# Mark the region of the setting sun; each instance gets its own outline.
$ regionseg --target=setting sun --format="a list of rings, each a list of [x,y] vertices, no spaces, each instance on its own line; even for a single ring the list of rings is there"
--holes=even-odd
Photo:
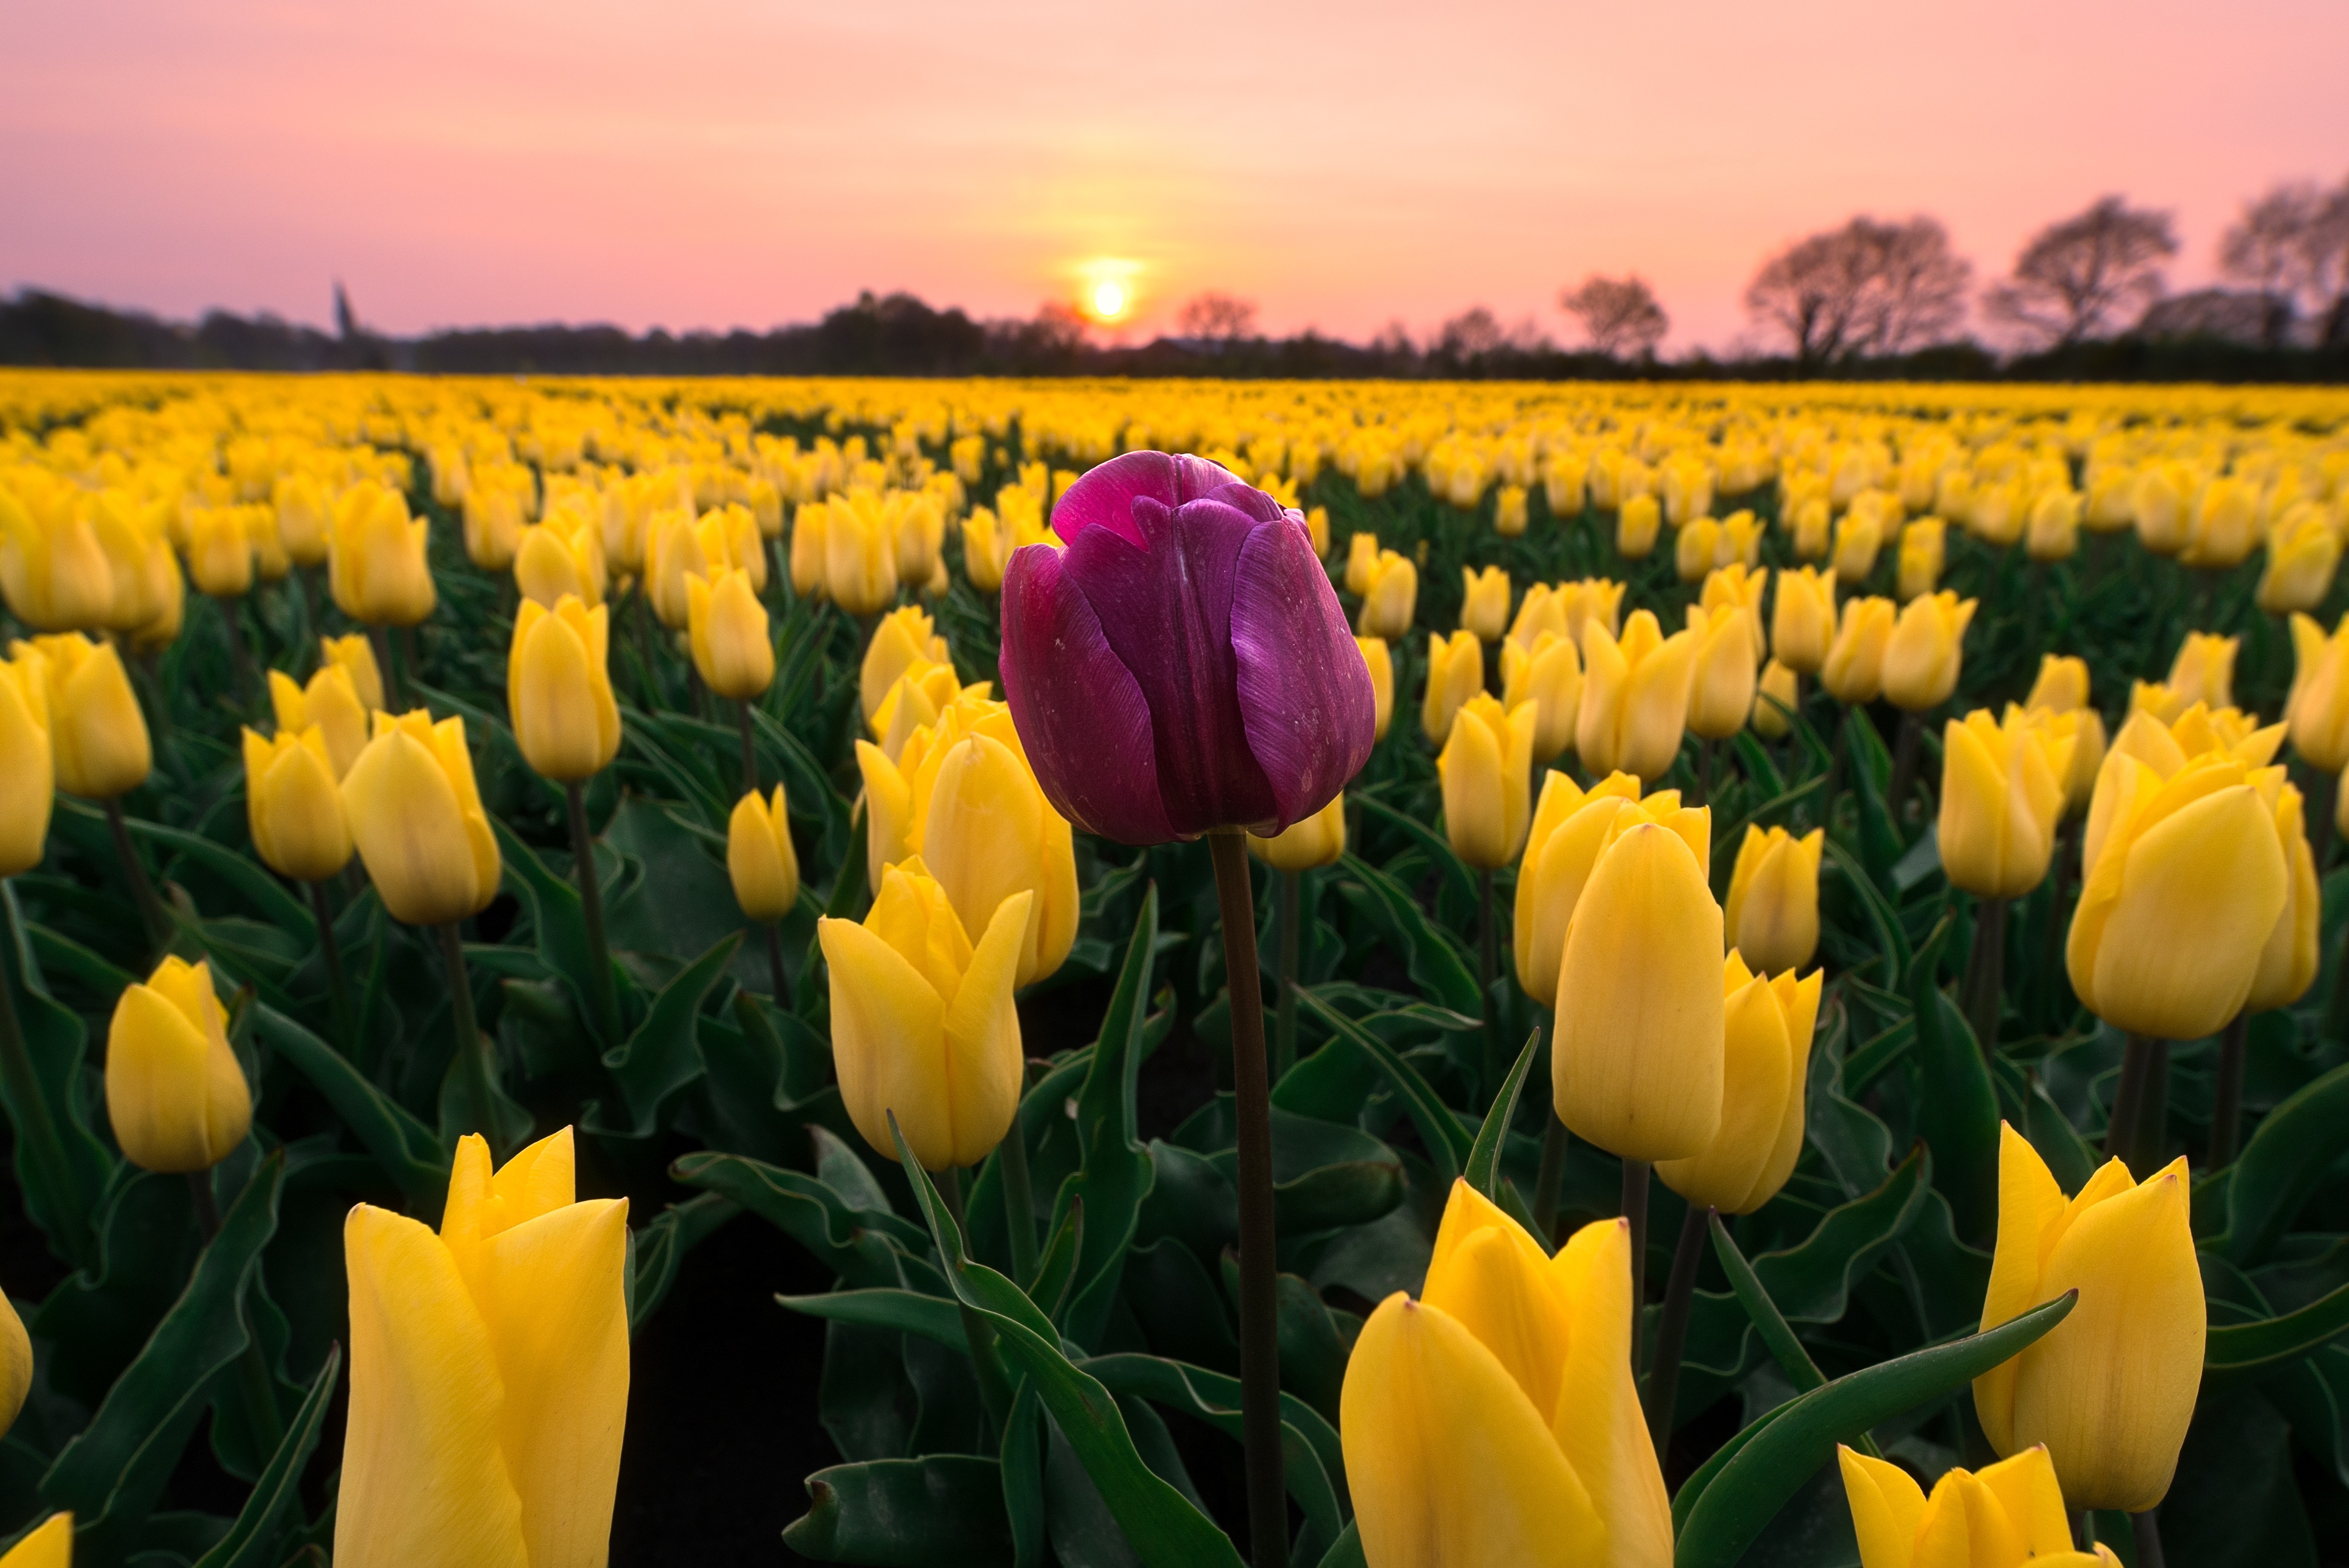
[[[1102,279],[1093,285],[1091,292],[1091,304],[1093,314],[1103,319],[1113,319],[1123,315],[1128,305],[1128,295],[1125,284],[1117,279]]]

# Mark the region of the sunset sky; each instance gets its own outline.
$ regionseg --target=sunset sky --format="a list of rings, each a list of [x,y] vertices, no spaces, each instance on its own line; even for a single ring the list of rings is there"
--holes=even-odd
[[[724,329],[805,320],[871,286],[995,316],[1078,295],[1089,262],[1123,262],[1135,299],[1129,335],[1149,335],[1195,290],[1219,287],[1258,302],[1265,327],[1366,337],[1397,317],[1417,334],[1474,303],[1568,337],[1555,294],[1590,270],[1646,274],[1674,318],[1667,351],[1736,343],[1744,284],[1771,248],[1854,214],[1937,213],[1984,276],[2002,271],[2029,231],[2112,190],[2177,212],[2185,246],[2173,283],[2208,281],[2217,236],[2243,198],[2282,178],[2341,179],[2349,166],[2349,6],[2337,0],[2030,0],[1907,7],[1869,0],[1567,5],[1528,0],[1115,5],[1061,0],[793,2],[419,0],[395,6],[269,0],[84,0],[13,9],[0,64],[0,282],[184,316],[215,306],[326,322],[335,277],[382,330],[558,320]]]

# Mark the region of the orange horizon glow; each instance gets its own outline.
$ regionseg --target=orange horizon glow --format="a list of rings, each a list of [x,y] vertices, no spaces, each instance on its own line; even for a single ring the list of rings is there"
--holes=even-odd
[[[2177,212],[2183,246],[2172,286],[2209,282],[2217,237],[2242,201],[2287,177],[2338,181],[2349,167],[2349,96],[2338,89],[2349,8],[2318,0],[2248,0],[2224,15],[2176,0],[1991,0],[1939,14],[1842,0],[1587,8],[1479,0],[1441,9],[1372,0],[1359,8],[1201,0],[1179,15],[1037,0],[975,10],[932,0],[877,0],[856,8],[683,0],[657,9],[595,0],[419,0],[396,13],[287,0],[224,0],[207,7],[97,0],[16,17],[0,75],[0,279],[183,318],[216,307],[324,324],[339,277],[366,321],[385,331],[558,321],[721,330],[811,320],[870,287],[999,317],[1064,304],[1125,342],[1170,331],[1185,299],[1213,288],[1256,303],[1261,329],[1367,339],[1394,321],[1418,335],[1473,304],[1570,342],[1556,295],[1591,271],[1647,276],[1674,319],[1666,352],[1739,346],[1744,285],[1769,251],[1857,213],[1940,216],[1982,280],[2001,273],[2029,232],[2111,191]]]

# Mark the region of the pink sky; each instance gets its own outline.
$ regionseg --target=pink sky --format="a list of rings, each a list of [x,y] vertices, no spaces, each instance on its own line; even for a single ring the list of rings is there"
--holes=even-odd
[[[15,9],[0,66],[0,279],[183,317],[214,305],[323,323],[339,275],[367,322],[389,331],[554,319],[718,329],[807,320],[867,285],[1001,315],[1074,294],[1088,259],[1134,263],[1139,332],[1162,326],[1189,293],[1214,286],[1258,301],[1266,327],[1366,336],[1397,316],[1419,333],[1473,303],[1568,336],[1555,294],[1590,270],[1641,272],[1674,317],[1667,349],[1730,345],[1746,326],[1738,297],[1760,258],[1785,240],[1854,214],[1938,213],[1984,274],[2002,271],[2023,236],[2109,190],[2176,211],[2186,250],[2173,281],[2207,281],[2217,235],[2243,198],[2276,180],[2349,172],[2349,6],[2333,0],[2032,0],[1932,7],[1848,0],[1589,6],[1537,3],[1081,5],[1072,0],[863,0],[821,6],[734,0],[414,0],[398,6],[262,0],[85,0]]]

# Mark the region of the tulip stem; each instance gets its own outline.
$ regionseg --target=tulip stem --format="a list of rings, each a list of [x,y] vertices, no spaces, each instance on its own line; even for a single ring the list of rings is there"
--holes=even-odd
[[[295,661],[295,672],[305,673],[314,666],[319,656],[316,642],[319,635],[319,628],[311,581],[311,569],[297,566],[290,573],[301,606],[305,643],[296,645],[302,649],[302,655]]]
[[[958,1301],[957,1306],[984,1404],[994,1425],[1000,1429],[1008,1420],[1013,1398],[995,1348],[992,1328],[972,1306]],[[949,1166],[934,1174],[940,1195],[956,1225],[965,1256],[969,1256],[970,1247],[959,1167]]]
[[[457,924],[451,921],[438,927],[449,975],[455,1047],[473,1130],[489,1141],[494,1152],[502,1152],[493,1120],[493,1089],[482,1039],[478,1027],[469,978]]]
[[[744,794],[756,794],[760,787],[755,756],[750,699],[744,698],[737,700],[736,707],[740,732],[742,788]]]
[[[1299,917],[1301,872],[1285,870],[1278,873],[1279,945],[1276,995],[1275,1050],[1271,1078],[1276,1083],[1287,1076],[1297,1061],[1298,1009],[1295,990],[1300,947]]]
[[[2052,1021],[2060,1006],[2064,946],[2069,930],[2064,909],[2069,898],[2073,860],[2077,849],[2077,837],[2068,822],[2060,822],[2054,836],[2047,923],[2043,945],[2042,968],[2047,1015]]]
[[[1661,1466],[1666,1459],[1674,1426],[1678,1384],[1693,1290],[1713,1211],[1699,1212],[1692,1202],[1686,1211],[1660,1315],[1654,1360],[1647,1384],[1647,1412],[1651,1441]]]
[[[405,706],[399,667],[392,661],[389,639],[383,627],[377,625],[368,625],[367,632],[385,687],[388,702],[392,711],[398,712]]]
[[[221,1227],[222,1220],[212,1189],[212,1170],[208,1169],[187,1172],[186,1177],[191,1195],[192,1209],[206,1244],[215,1239]]]
[[[1641,1360],[1640,1351],[1650,1185],[1651,1167],[1649,1161],[1626,1160],[1622,1161],[1622,1217],[1628,1222],[1632,1297],[1631,1362],[1635,1371]]]
[[[105,800],[106,820],[117,855],[132,893],[135,904],[153,943],[159,950],[167,944],[172,927],[150,877],[130,840],[119,798]]]
[[[774,922],[761,922],[771,975],[771,995],[780,1007],[783,1005],[786,981],[783,951],[780,939],[778,923]]]
[[[248,1307],[240,1312],[240,1324],[246,1339],[238,1365],[237,1397],[243,1407],[258,1449],[264,1457],[274,1454],[284,1439],[283,1419],[274,1394],[273,1383]],[[186,1173],[194,1214],[208,1249],[221,1231],[222,1220],[212,1188],[212,1169]]]
[[[335,930],[334,919],[323,882],[307,882],[323,961],[328,975],[331,1003],[338,1045],[348,1060],[358,1060],[345,969]]]
[[[1699,738],[1698,744],[1692,805],[1701,807],[1708,803],[1713,779],[1715,757],[1715,743],[1711,738]]]
[[[1556,1230],[1568,1138],[1568,1130],[1552,1108],[1546,1112],[1544,1130],[1534,1210],[1537,1236],[1546,1253],[1556,1248]]]
[[[574,867],[589,947],[591,999],[607,1049],[621,1045],[625,1038],[604,923],[600,890],[582,786],[578,779],[565,781],[566,806],[573,844]]]
[[[2249,1016],[2246,1010],[2230,1021],[2222,1034],[2217,1073],[2208,1169],[2214,1172],[2231,1164],[2238,1151],[2244,1075],[2248,1043]]]
[[[1010,1261],[1015,1282],[1024,1291],[1034,1287],[1038,1259],[1038,1247],[1034,1202],[1022,1124],[1017,1110],[999,1148],[1000,1158],[999,1172],[1009,1231]],[[1023,1066],[1022,1079],[1023,1096],[1026,1077]]]
[[[2007,899],[1982,898],[1976,902],[1976,914],[1966,985],[1966,1015],[1985,1060],[1995,1056],[2002,1006],[2002,982]]]
[[[2165,1568],[2164,1554],[2158,1522],[2157,1510],[2148,1510],[2130,1515],[2137,1568]]]
[[[2105,1153],[2121,1160],[2140,1181],[2160,1151],[2166,1130],[2168,1040],[2133,1034],[2127,1037],[2123,1064],[2106,1134]]]
[[[0,881],[0,1080],[5,1083],[17,1136],[29,1162],[58,1207],[61,1234],[53,1238],[65,1260],[79,1267],[88,1262],[88,1222],[82,1208],[82,1191],[75,1181],[53,1113],[31,1059],[15,1003],[16,965],[20,947],[14,900],[4,881]]]
[[[221,613],[231,655],[233,686],[237,701],[244,700],[252,694],[254,684],[252,657],[240,624],[241,600],[233,597],[221,597],[214,601]]]
[[[1280,1437],[1279,1377],[1269,1100],[1259,966],[1256,946],[1255,907],[1244,834],[1237,830],[1216,830],[1207,834],[1215,870],[1229,992],[1236,1098],[1240,1282],[1239,1311],[1244,1445],[1252,1564],[1257,1568],[1283,1568],[1287,1555],[1287,1503]]]
[[[1483,1036],[1482,1105],[1488,1106],[1497,1095],[1507,1068],[1500,1044],[1498,1021],[1495,1015],[1493,990],[1497,966],[1497,935],[1493,892],[1494,872],[1489,869],[1482,869],[1478,878],[1479,920],[1478,980]]]
[[[1908,796],[1914,788],[1920,749],[1922,727],[1919,714],[1904,709],[1897,731],[1891,771],[1886,801],[1887,810],[1896,836],[1902,834]]]
[[[2309,796],[2305,818],[2314,871],[2320,882],[2325,873],[2332,849],[2338,799],[2339,779],[2337,775],[2317,771]]]

